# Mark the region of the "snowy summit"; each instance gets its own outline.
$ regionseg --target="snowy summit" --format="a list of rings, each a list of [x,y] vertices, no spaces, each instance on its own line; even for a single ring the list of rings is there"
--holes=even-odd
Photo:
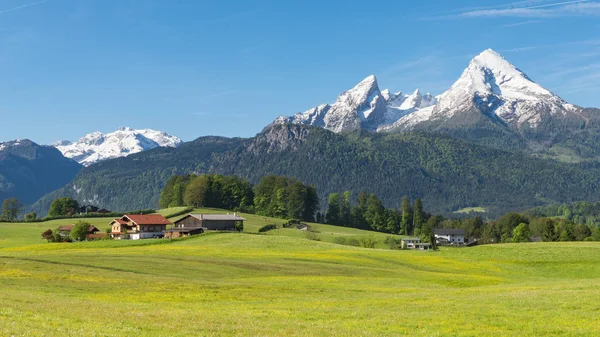
[[[88,166],[103,160],[121,157],[159,147],[178,147],[182,142],[178,137],[172,136],[164,132],[148,129],[137,130],[126,127],[121,127],[117,131],[105,134],[100,132],[95,132],[84,136],[76,142],[64,141],[60,141],[53,144],[56,148],[62,152],[65,157],[71,158],[84,165]]]
[[[417,89],[412,95],[405,95],[400,92],[393,94],[388,90],[379,91],[375,77],[372,74],[352,89],[342,93],[333,105],[326,104],[289,117],[278,117],[274,123],[295,123],[319,126],[337,132],[349,131],[362,128],[381,132],[412,129],[420,125],[432,122],[440,123],[469,111],[476,111],[494,120],[519,128],[524,127],[535,128],[545,119],[555,116],[565,116],[578,112],[578,107],[570,104],[533,81],[521,71],[492,49],[487,49],[473,59],[460,77],[449,90],[437,97],[427,94],[423,94]]]

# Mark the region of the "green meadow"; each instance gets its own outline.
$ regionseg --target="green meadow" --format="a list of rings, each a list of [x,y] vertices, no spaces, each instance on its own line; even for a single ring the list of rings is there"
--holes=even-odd
[[[406,335],[429,336],[545,336],[549,335],[600,336],[600,244],[593,242],[510,244],[460,248],[448,248],[433,252],[387,250],[382,242],[388,235],[323,225],[312,225],[319,241],[307,239],[306,234],[294,229],[277,229],[262,235],[255,234],[261,226],[272,223],[281,224],[283,220],[243,214],[248,219],[244,233],[211,233],[178,240],[112,241],[49,244],[42,241],[39,235],[43,230],[65,224],[68,220],[30,224],[0,224],[0,336],[393,336]],[[335,237],[371,237],[379,241],[377,250],[335,244]],[[96,226],[105,229],[111,219],[89,219]],[[197,210],[201,212],[225,212],[217,210]]]

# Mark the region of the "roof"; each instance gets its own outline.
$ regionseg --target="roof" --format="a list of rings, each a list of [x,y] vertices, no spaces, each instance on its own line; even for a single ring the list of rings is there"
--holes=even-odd
[[[431,243],[416,243],[415,246],[431,246]]]
[[[441,235],[465,235],[466,233],[464,229],[435,229],[434,232],[434,234]]]
[[[68,225],[60,226],[58,228],[59,231],[71,231],[74,227],[73,223],[72,225]]]
[[[127,214],[122,217],[127,217],[138,225],[166,225],[171,224],[171,222],[160,214],[135,215],[131,214]]]
[[[246,219],[235,214],[231,215],[232,214],[189,214],[189,215],[201,220],[205,220],[224,221],[245,221]]]
[[[421,239],[417,237],[406,237],[408,238],[403,238],[400,240],[405,241],[411,240],[414,241],[420,241]]]
[[[122,225],[124,225],[128,224],[128,222],[124,220],[120,219],[122,218],[116,218],[118,219],[113,219],[115,220],[111,221],[112,224],[112,222],[116,222]]]

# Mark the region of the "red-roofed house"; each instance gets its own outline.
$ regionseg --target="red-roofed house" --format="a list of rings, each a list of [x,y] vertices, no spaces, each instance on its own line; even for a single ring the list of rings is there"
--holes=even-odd
[[[163,232],[171,222],[159,214],[136,215],[129,214],[113,220],[109,225],[111,226],[111,237],[118,239],[129,239],[133,240],[153,238],[161,238],[165,236]]]

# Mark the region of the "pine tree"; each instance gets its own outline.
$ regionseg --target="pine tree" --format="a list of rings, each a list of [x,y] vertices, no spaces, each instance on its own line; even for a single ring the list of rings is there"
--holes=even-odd
[[[421,198],[417,198],[415,202],[414,208],[413,225],[413,231],[415,236],[419,236],[424,222],[423,206]]]
[[[404,235],[411,235],[413,232],[413,213],[410,201],[406,196],[402,196],[401,206],[402,220],[400,232]]]
[[[340,198],[339,193],[332,193],[329,197],[328,202],[328,206],[327,211],[325,217],[325,223],[333,225],[340,225]]]

